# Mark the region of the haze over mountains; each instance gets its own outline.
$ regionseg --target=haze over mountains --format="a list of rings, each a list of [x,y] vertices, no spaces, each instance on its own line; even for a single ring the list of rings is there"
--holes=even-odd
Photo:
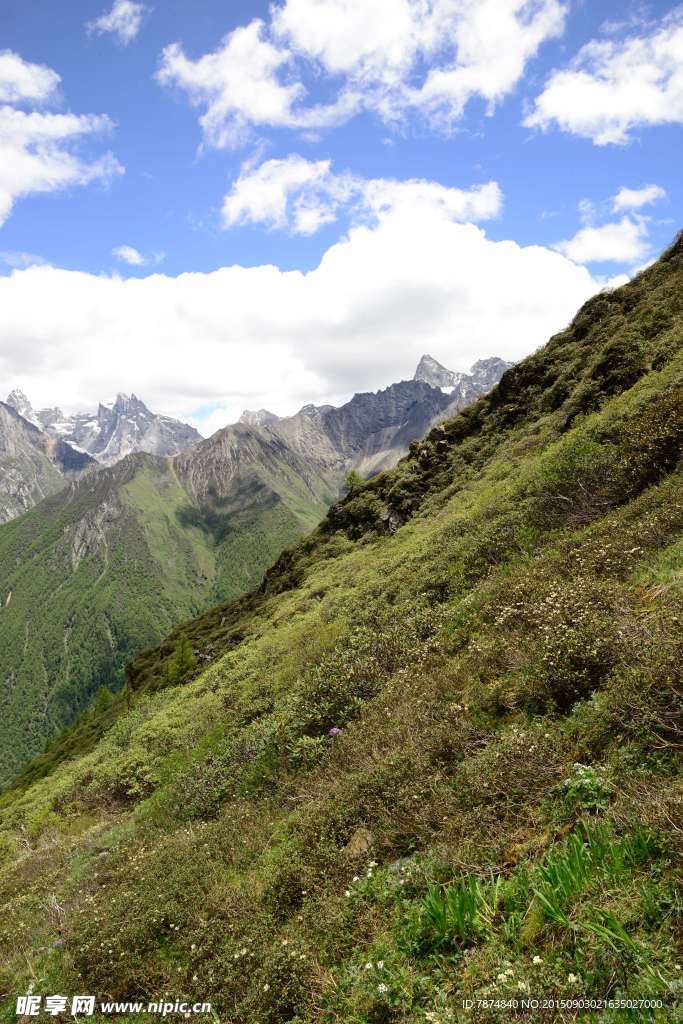
[[[368,477],[395,465],[414,440],[490,387],[509,364],[500,360],[461,376],[444,390],[421,379],[399,382],[375,393],[358,394],[341,407],[307,405],[292,417],[257,416],[258,421],[244,418],[174,455],[167,450],[189,438],[182,425],[151,413],[137,398],[120,396],[110,410],[102,405],[96,417],[61,417],[48,409],[35,414],[24,396],[12,395],[24,412],[6,404],[0,422],[0,444],[13,444],[13,469],[33,481],[21,491],[22,509],[35,500],[38,506],[0,527],[0,683],[0,782],[88,704],[101,685],[116,689],[122,682],[125,662],[136,652],[158,641],[174,624],[216,602],[238,596],[254,588],[282,551],[314,528],[340,494],[350,468]],[[162,450],[160,454],[133,449],[110,467],[93,460],[142,444]],[[16,496],[13,505],[5,498],[6,519],[21,510]],[[76,436],[93,454],[69,445]],[[11,477],[3,470],[0,491]],[[40,431],[25,415],[44,425]]]

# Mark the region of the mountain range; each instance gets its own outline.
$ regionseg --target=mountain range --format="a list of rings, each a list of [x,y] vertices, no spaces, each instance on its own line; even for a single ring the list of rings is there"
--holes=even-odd
[[[202,439],[196,429],[173,418],[152,412],[136,395],[118,394],[113,404],[100,404],[96,413],[66,414],[58,407],[35,410],[24,392],[15,388],[0,406],[4,411],[0,419],[0,523],[9,520],[29,508],[47,494],[53,493],[83,472],[102,466],[111,466],[129,454],[138,452],[171,457],[199,443]],[[356,410],[364,400],[366,421],[377,413],[375,437],[367,422],[361,429],[367,455],[358,462],[362,473],[390,467],[405,450],[405,436],[416,430],[422,433],[429,423],[429,416],[447,415],[491,387],[511,364],[495,358],[476,362],[469,374],[448,371],[429,356],[423,356],[414,379],[426,382],[439,392],[427,399],[427,392],[403,386],[403,395],[395,400],[358,396],[353,399]],[[346,418],[343,410],[309,405],[293,417],[281,418],[263,409],[256,411],[245,410],[236,426],[273,427],[276,434],[306,457],[305,442],[310,439],[327,464],[355,458],[355,435],[343,442],[340,451],[336,446],[339,421]],[[416,406],[413,423],[401,424],[397,419],[411,402]],[[441,378],[458,381],[443,390],[437,380]],[[431,368],[431,379],[424,367]],[[313,443],[312,433],[319,434]]]
[[[183,622],[128,664],[124,688],[99,697],[0,797],[0,1017],[15,1020],[17,992],[93,992],[112,1000],[210,1002],[216,1019],[237,1024],[409,1024],[463,1020],[492,1024],[528,997],[533,1020],[573,1020],[592,1004],[603,1022],[617,1020],[611,1006],[634,1006],[632,1020],[673,1020],[680,1000],[680,769],[683,678],[683,239],[682,235],[661,258],[622,287],[597,293],[548,344],[510,369],[490,392],[412,441],[398,465],[351,486],[311,532],[280,555],[257,587]],[[99,649],[105,658],[116,643],[116,605],[153,550],[167,591],[179,574],[170,536],[182,537],[198,580],[207,569],[204,533],[232,495],[216,474],[220,459],[231,460],[240,478],[272,487],[285,458],[290,509],[305,487],[294,452],[273,429],[242,424],[199,444],[199,465],[188,451],[172,459],[136,454],[75,483],[0,529],[5,567],[50,540],[52,553],[35,570],[52,574],[4,637],[26,645],[68,587],[68,571],[110,581]],[[324,462],[330,437],[363,454],[364,399],[338,420],[310,413]],[[75,618],[66,616],[54,638],[72,667],[60,685],[74,679]],[[169,511],[190,501],[205,520],[187,528]],[[37,718],[51,709],[51,690],[30,698]],[[113,543],[128,519],[130,543]],[[15,605],[3,595],[0,623]]]
[[[240,421],[174,455],[134,451],[107,467],[93,461],[97,453],[112,453],[117,444],[178,444],[187,436],[179,427],[169,434],[138,399],[119,397],[110,410],[100,406],[98,442],[89,420],[59,418],[44,410],[35,414],[23,397],[13,394],[24,415],[7,405],[6,418],[13,434],[22,436],[23,473],[37,461],[32,449],[40,447],[45,481],[25,494],[25,502],[45,496],[34,508],[0,527],[0,782],[9,778],[25,760],[85,708],[102,685],[114,691],[123,683],[125,663],[137,652],[157,642],[177,622],[218,601],[237,597],[255,587],[281,552],[313,529],[342,491],[350,468],[367,477],[393,466],[430,426],[462,407],[475,392],[482,395],[509,365],[499,360],[464,377],[462,387],[444,391],[420,379],[400,382],[375,393],[358,394],[341,407],[307,405],[292,417],[270,418],[258,425]],[[41,453],[44,445],[62,453],[61,463]],[[75,470],[66,469],[67,457],[81,461]],[[64,440],[78,436],[79,449]],[[95,454],[79,451],[87,441]],[[41,432],[26,416],[41,422]]]

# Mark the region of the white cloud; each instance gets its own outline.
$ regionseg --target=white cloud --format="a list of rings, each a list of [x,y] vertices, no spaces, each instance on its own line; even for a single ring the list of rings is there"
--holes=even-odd
[[[40,256],[27,252],[19,250],[6,250],[0,252],[0,261],[12,269],[24,269],[31,266],[44,264],[45,260]]]
[[[95,160],[86,159],[75,150],[86,138],[108,132],[114,127],[111,120],[103,115],[77,115],[70,113],[49,113],[19,109],[8,104],[38,104],[55,98],[60,80],[59,75],[48,67],[28,63],[15,53],[4,51],[0,56],[0,226],[7,219],[16,200],[29,194],[50,192],[74,185],[84,185],[96,180],[107,181],[124,171],[110,152]]]
[[[348,209],[356,219],[376,219],[398,206],[423,206],[440,208],[444,215],[463,221],[478,221],[498,216],[502,207],[502,193],[496,181],[465,190],[423,180],[366,179],[347,173],[333,174],[330,160],[311,161],[294,154],[282,159],[268,160],[255,167],[247,163],[223,203],[223,222],[226,227],[247,223],[261,223],[273,228],[288,228],[294,234],[308,235],[336,219],[341,208]]]
[[[292,122],[292,105],[304,92],[300,84],[281,84],[277,78],[278,71],[290,62],[290,55],[263,38],[263,22],[255,20],[245,27],[238,28],[229,35],[219,49],[194,61],[186,57],[178,43],[164,48],[157,77],[162,84],[176,84],[185,90],[194,104],[203,105],[207,108],[200,119],[206,141],[211,145],[222,147],[239,144],[245,140],[250,124],[286,125]]]
[[[631,189],[623,185],[612,199],[612,207],[614,212],[639,209],[646,205],[650,205],[666,197],[666,190],[659,185],[651,184],[638,189]]]
[[[112,249],[112,255],[117,259],[131,266],[135,266],[140,267],[151,264],[157,264],[163,261],[165,257],[165,253],[161,252],[156,252],[146,256],[133,246],[127,245],[122,245]]]
[[[84,137],[108,131],[113,126],[106,116],[89,115],[29,113],[4,106],[0,110],[0,225],[6,220],[16,200],[29,194],[50,192],[74,185],[84,185],[97,180],[107,182],[124,170],[110,153],[90,162],[82,158],[71,150],[70,146]]]
[[[160,411],[218,426],[213,409],[223,409],[224,422],[236,419],[244,406],[291,413],[308,401],[339,401],[355,391],[373,389],[410,376],[424,350],[454,368],[466,368],[477,358],[493,354],[515,359],[531,351],[568,322],[580,304],[601,286],[586,269],[547,248],[490,241],[479,227],[455,222],[439,205],[399,204],[390,208],[375,224],[355,225],[345,239],[330,247],[315,270],[283,272],[275,266],[227,267],[212,273],[187,273],[175,278],[159,274],[121,279],[35,266],[0,278],[0,379],[21,382],[37,406],[59,403],[68,408],[90,408],[110,392],[134,390]]]
[[[17,103],[27,101],[34,103],[42,102],[52,98],[58,87],[60,76],[47,66],[26,62],[17,54],[8,50],[0,52],[0,103]]]
[[[621,40],[610,39],[591,42],[582,48],[567,70],[553,72],[524,124],[546,130],[555,125],[562,130],[591,139],[597,145],[626,144],[636,129],[650,125],[683,124],[683,8],[677,8],[664,22]]]
[[[599,227],[589,226],[583,228],[571,239],[557,243],[554,247],[561,253],[577,263],[606,262],[632,263],[643,259],[649,251],[649,245],[647,241],[647,224],[643,218],[633,219],[624,216],[619,222],[605,224]]]
[[[116,35],[122,44],[127,45],[136,37],[140,29],[146,9],[146,5],[130,0],[115,0],[112,8],[86,24],[86,30],[90,33],[104,34],[109,33]]]
[[[123,245],[112,249],[112,254],[118,259],[132,266],[141,266],[145,263],[145,259],[139,251],[133,247],[128,245]]]
[[[394,0],[289,0],[271,8],[271,21],[256,20],[230,33],[216,50],[193,61],[177,42],[164,49],[157,77],[162,84],[175,84],[187,92],[192,102],[205,109],[200,119],[206,143],[220,147],[244,144],[254,128],[283,127],[307,132],[335,126],[368,109],[392,126],[415,112],[438,129],[451,130],[472,97],[481,96],[491,108],[515,87],[530,60],[544,41],[562,33],[567,5],[559,0]],[[312,75],[328,82],[335,95],[327,104],[307,104],[304,78]]]

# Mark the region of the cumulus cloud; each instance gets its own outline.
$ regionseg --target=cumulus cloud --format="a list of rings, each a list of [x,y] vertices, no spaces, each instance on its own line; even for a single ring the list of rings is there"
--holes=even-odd
[[[231,32],[216,50],[192,60],[178,42],[164,48],[157,77],[162,84],[179,86],[202,111],[200,120],[206,144],[223,147],[243,144],[255,128],[283,127],[307,132],[335,126],[365,109],[373,112],[390,126],[402,121],[411,112],[423,116],[432,126],[448,132],[462,116],[469,100],[478,96],[491,108],[517,85],[527,64],[544,41],[562,33],[567,5],[559,0],[480,0],[476,3],[448,0],[427,4],[420,0],[289,0],[272,6],[268,23],[260,18]],[[305,76],[315,76],[330,85],[335,96],[327,103],[306,103]]]
[[[626,144],[637,129],[648,125],[683,124],[683,8],[678,8],[663,22],[622,39],[594,40],[583,47],[567,69],[553,72],[524,124],[546,130],[554,126],[566,131],[592,140],[596,145]]]
[[[299,155],[293,154],[283,159],[271,159],[257,166],[246,164],[223,203],[223,222],[226,227],[247,223],[263,224],[271,228],[288,229],[294,234],[311,235],[322,226],[335,220],[342,208],[357,218],[376,219],[394,207],[405,205],[437,207],[447,216],[464,221],[478,221],[498,216],[502,207],[502,192],[495,181],[464,190],[424,180],[365,179],[347,172],[333,173],[330,160],[310,161]]]
[[[60,81],[60,76],[49,67],[28,62],[12,51],[6,50],[0,52],[0,102],[13,104],[28,101],[34,103],[45,102],[53,97]]]
[[[557,243],[554,247],[561,253],[577,263],[606,262],[633,263],[643,259],[649,251],[649,245],[647,239],[647,222],[642,218],[633,219],[626,216],[619,221],[598,226],[585,226],[571,239]]]
[[[309,272],[283,271],[274,266],[226,267],[211,273],[187,273],[175,278],[159,274],[121,279],[35,266],[0,278],[0,377],[9,384],[20,379],[36,405],[61,403],[68,408],[89,408],[113,391],[136,391],[158,410],[194,420],[203,428],[220,426],[213,410],[224,423],[236,419],[243,407],[264,407],[285,415],[309,401],[340,401],[357,390],[373,389],[410,376],[424,350],[453,368],[466,368],[477,358],[493,355],[516,359],[533,350],[569,321],[579,305],[600,287],[587,269],[544,247],[491,241],[480,227],[456,222],[438,206],[392,205],[375,224],[359,224],[326,251],[319,265]]]
[[[127,45],[138,35],[146,9],[144,4],[127,0],[115,0],[112,8],[86,24],[86,30],[90,33],[102,34],[110,33],[116,36],[122,44]]]
[[[0,225],[7,219],[16,200],[29,194],[50,192],[76,185],[85,185],[97,180],[105,182],[122,173],[123,169],[110,152],[93,161],[85,160],[72,150],[71,145],[84,137],[109,131],[113,125],[107,117],[94,115],[50,114],[22,111],[6,106],[0,108]]]
[[[625,210],[635,210],[654,203],[666,197],[666,192],[664,188],[655,184],[651,184],[638,189],[631,189],[623,185],[612,199],[612,207],[614,212],[621,212]]]
[[[139,250],[132,246],[128,245],[122,245],[112,249],[112,255],[118,260],[131,266],[140,267],[151,264],[157,264],[163,261],[166,255],[162,252],[157,252],[147,255],[143,255]]]
[[[84,185],[96,180],[105,182],[124,171],[110,152],[95,160],[84,159],[75,149],[87,137],[109,132],[114,124],[104,115],[77,115],[70,113],[49,113],[19,109],[6,103],[0,106],[0,226],[7,219],[16,200],[32,193],[50,192],[75,185]],[[44,102],[54,98],[60,79],[57,73],[46,67],[25,62],[19,55],[7,51],[0,55],[0,100],[26,104]]]

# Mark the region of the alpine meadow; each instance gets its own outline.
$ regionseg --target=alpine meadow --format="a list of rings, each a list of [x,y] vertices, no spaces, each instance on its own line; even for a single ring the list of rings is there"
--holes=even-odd
[[[501,1020],[493,1001],[523,997],[661,1001],[662,1009],[634,1009],[628,1019],[673,1020],[678,992],[682,640],[683,238],[624,286],[596,294],[546,346],[508,370],[493,391],[414,442],[396,468],[354,484],[311,534],[281,555],[258,589],[186,622],[128,665],[124,690],[91,706],[6,790],[0,804],[2,990],[7,1021],[14,1019],[14,992],[94,991],[116,999],[210,1000],[217,1019],[235,1024],[450,1021],[466,997],[472,1022]],[[580,1011],[537,1010],[533,1020],[573,1019]],[[623,1010],[596,1010],[599,1022],[627,1019]]]
[[[0,4],[0,1024],[683,1024],[683,177],[683,0],[95,0],[3,0]]]

